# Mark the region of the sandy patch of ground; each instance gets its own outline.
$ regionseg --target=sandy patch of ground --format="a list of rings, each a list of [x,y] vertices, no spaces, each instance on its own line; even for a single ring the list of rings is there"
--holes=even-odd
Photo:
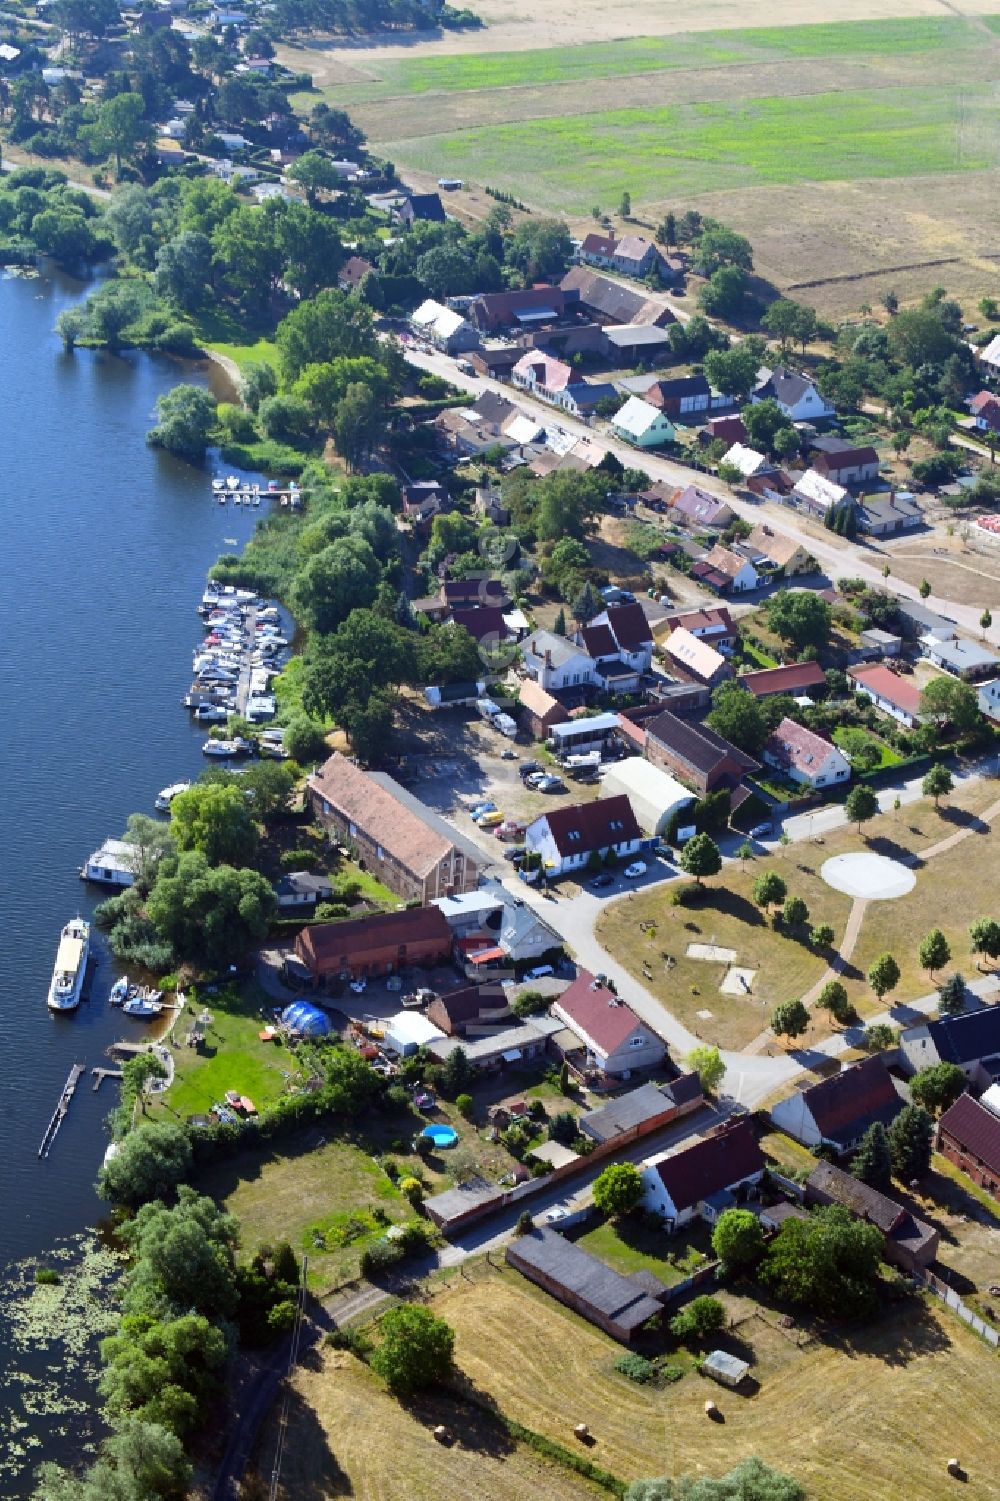
[[[749,996],[752,992],[756,971],[751,969],[735,967],[730,968],[720,986],[720,990],[723,994],[739,996]]]
[[[908,894],[916,886],[916,877],[912,870],[897,861],[869,852],[857,852],[838,855],[825,862],[821,869],[822,878],[835,889],[862,900],[891,900]]]
[[[686,952],[689,958],[725,963],[733,963],[738,956],[736,950],[709,944],[692,943],[688,945]]]

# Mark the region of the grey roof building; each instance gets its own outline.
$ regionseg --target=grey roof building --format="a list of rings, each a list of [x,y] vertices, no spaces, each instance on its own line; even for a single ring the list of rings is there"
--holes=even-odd
[[[626,1276],[610,1268],[580,1247],[567,1241],[557,1233],[548,1229],[535,1231],[508,1244],[504,1255],[508,1263],[560,1301],[623,1343],[630,1343],[646,1323],[661,1312],[668,1289],[647,1271]]]
[[[963,638],[956,638],[946,641],[930,640],[924,643],[924,655],[936,666],[959,678],[966,679],[995,675],[1000,665],[1000,658],[979,643]]]
[[[697,1073],[688,1073],[665,1085],[646,1083],[582,1116],[579,1122],[581,1133],[599,1144],[628,1141],[654,1129],[659,1125],[696,1109],[703,1103],[703,1093]]]

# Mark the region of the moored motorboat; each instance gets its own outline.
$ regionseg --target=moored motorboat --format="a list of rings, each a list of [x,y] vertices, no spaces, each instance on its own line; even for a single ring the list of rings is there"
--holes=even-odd
[[[113,1006],[122,1005],[127,1000],[129,991],[129,984],[127,976],[122,976],[116,981],[112,987],[108,998],[109,1004]]]
[[[157,796],[154,803],[156,810],[162,812],[168,812],[174,798],[190,789],[191,783],[185,780],[164,787]]]
[[[140,993],[125,1000],[122,1009],[125,1014],[142,1019],[148,1019],[159,1015],[163,1009],[161,1001],[157,997],[162,993],[156,992]]]
[[[79,1005],[89,954],[90,925],[78,916],[70,921],[62,930],[55,966],[48,994],[48,1007],[55,1011],[73,1010]]]

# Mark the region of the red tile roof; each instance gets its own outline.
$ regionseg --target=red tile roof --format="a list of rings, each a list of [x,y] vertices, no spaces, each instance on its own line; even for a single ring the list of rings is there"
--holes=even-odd
[[[635,651],[644,646],[652,643],[653,637],[651,628],[642,607],[638,603],[630,604],[609,605],[606,612],[609,626],[619,647],[627,651]]]
[[[975,1157],[990,1171],[1000,1176],[1000,1120],[970,1095],[964,1093],[941,1117],[938,1128],[940,1134],[950,1138]]]
[[[362,918],[316,924],[302,930],[295,941],[296,952],[313,970],[319,970],[345,956],[352,962],[362,962],[367,954],[406,945],[439,942],[442,955],[451,947],[451,930],[439,907],[431,906],[369,915]]]
[[[817,662],[808,662],[752,672],[740,677],[739,682],[757,697],[765,697],[778,694],[800,694],[808,688],[826,686],[825,674]]]
[[[543,816],[546,821],[560,855],[582,854],[643,838],[628,797],[622,795],[555,809]]]
[[[554,1003],[580,1032],[593,1042],[607,1057],[621,1047],[642,1023],[629,1006],[606,987],[598,982],[590,972],[580,969],[577,977]]]
[[[714,628],[709,639],[713,641],[736,637],[737,630],[726,607],[707,607],[699,610],[691,610],[668,615],[665,619],[665,623],[671,630],[682,628],[696,634]]]
[[[765,1163],[753,1128],[748,1120],[742,1120],[713,1136],[705,1138],[657,1163],[656,1171],[677,1210],[682,1211],[764,1169]]]
[[[887,701],[905,713],[915,716],[920,712],[920,692],[915,684],[899,676],[882,664],[865,667],[853,667],[848,670],[848,675],[860,686],[869,689],[871,693]]]
[[[831,752],[836,749],[829,740],[786,717],[779,724],[765,743],[764,752],[780,762],[784,766],[793,768],[809,778],[825,764]]]
[[[618,648],[609,626],[605,625],[587,626],[580,633],[587,651],[594,658],[610,657],[617,656]]]
[[[875,1056],[850,1067],[802,1091],[802,1096],[822,1136],[827,1139],[849,1143],[857,1138],[872,1123],[879,1121],[886,1125],[902,1110],[903,1102],[881,1057]]]

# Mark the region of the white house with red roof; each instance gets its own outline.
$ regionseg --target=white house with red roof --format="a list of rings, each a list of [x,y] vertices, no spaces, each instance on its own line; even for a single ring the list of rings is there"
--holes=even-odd
[[[525,843],[528,850],[541,856],[543,870],[551,877],[583,872],[593,854],[603,859],[611,850],[620,858],[636,855],[642,843],[643,835],[627,796],[616,797],[554,809],[534,820],[525,830]]]
[[[765,1163],[754,1129],[748,1120],[742,1119],[673,1153],[653,1159],[642,1171],[643,1208],[662,1217],[671,1232],[699,1217],[712,1225],[721,1213],[748,1198],[765,1173]]]
[[[657,1067],[667,1055],[666,1044],[636,1014],[629,1006],[589,972],[581,969],[573,982],[552,1005],[552,1014],[578,1037],[587,1054],[586,1067],[608,1076],[626,1079],[633,1070]]]
[[[979,430],[1000,433],[1000,398],[994,393],[983,390],[970,399],[967,404],[975,420],[975,425]]]
[[[879,664],[874,666],[852,667],[848,669],[848,676],[853,681],[856,691],[868,697],[878,709],[909,728],[913,728],[920,720],[920,691],[913,682],[894,673],[886,666]]]
[[[825,787],[849,781],[851,773],[850,765],[843,753],[827,739],[786,717],[779,724],[766,741],[762,753],[762,759],[766,764],[779,770],[794,782],[813,788]]]

